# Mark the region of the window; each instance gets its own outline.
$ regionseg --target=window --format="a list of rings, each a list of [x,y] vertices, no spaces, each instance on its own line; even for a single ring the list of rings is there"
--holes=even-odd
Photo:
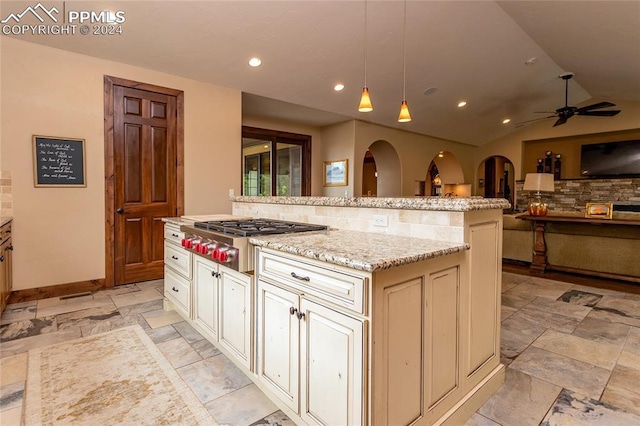
[[[297,196],[310,195],[311,136],[249,127],[243,126],[242,141],[242,167],[243,171],[242,194],[249,196]]]

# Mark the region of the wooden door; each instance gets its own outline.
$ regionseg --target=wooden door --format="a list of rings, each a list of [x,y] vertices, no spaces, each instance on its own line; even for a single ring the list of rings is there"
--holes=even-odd
[[[259,329],[258,330],[258,358],[257,373],[263,383],[278,396],[295,412],[299,413],[299,397],[298,393],[299,377],[299,333],[300,321],[296,316],[299,305],[299,299],[296,294],[258,280],[258,300],[257,304]]]
[[[114,86],[114,119],[113,140],[114,156],[115,258],[115,285],[161,278],[163,274],[163,223],[160,218],[175,216],[177,212],[176,179],[176,142],[177,128],[176,97],[128,87]]]
[[[299,311],[305,315],[301,320],[300,345],[300,358],[301,362],[300,377],[301,418],[310,425],[357,425],[366,424],[363,411],[364,389],[364,357],[363,344],[364,322],[302,298]]]

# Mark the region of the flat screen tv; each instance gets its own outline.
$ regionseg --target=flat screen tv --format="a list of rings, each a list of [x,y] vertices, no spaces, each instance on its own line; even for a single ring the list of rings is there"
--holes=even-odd
[[[581,145],[581,175],[587,177],[640,176],[640,140],[631,140],[626,141]]]

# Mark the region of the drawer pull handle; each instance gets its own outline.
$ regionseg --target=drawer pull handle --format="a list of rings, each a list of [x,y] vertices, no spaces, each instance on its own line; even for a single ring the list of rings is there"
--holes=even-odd
[[[291,276],[296,279],[303,281],[305,281],[309,282],[310,280],[311,279],[307,276],[300,276],[295,273],[296,272],[291,272]]]
[[[171,233],[172,237],[176,237],[176,238],[180,236],[178,234],[172,233],[172,235]]]
[[[172,291],[176,292],[176,293],[180,291],[174,287],[172,287]]]
[[[300,312],[299,311],[296,315],[299,320],[303,320],[305,317],[305,313]]]
[[[297,311],[297,309],[293,307],[291,307],[290,306],[289,311],[291,315],[295,315]]]
[[[173,255],[170,257],[175,260],[179,260],[177,259],[179,258]]]

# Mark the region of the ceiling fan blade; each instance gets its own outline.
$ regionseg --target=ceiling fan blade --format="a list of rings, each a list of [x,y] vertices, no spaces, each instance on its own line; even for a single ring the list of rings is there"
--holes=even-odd
[[[589,111],[591,110],[604,108],[611,107],[615,106],[615,104],[608,102],[601,102],[599,103],[598,103],[578,108],[578,111]]]
[[[598,116],[611,117],[616,115],[621,112],[620,110],[616,110],[596,111],[582,111],[578,110],[577,115],[588,116]]]
[[[568,117],[560,117],[556,122],[553,127],[555,127],[559,125],[561,125],[567,122]]]
[[[538,118],[536,119],[528,120],[520,122],[517,122],[516,125],[521,125],[527,123],[543,120],[551,118],[557,117],[557,115],[550,115],[550,116]]]

